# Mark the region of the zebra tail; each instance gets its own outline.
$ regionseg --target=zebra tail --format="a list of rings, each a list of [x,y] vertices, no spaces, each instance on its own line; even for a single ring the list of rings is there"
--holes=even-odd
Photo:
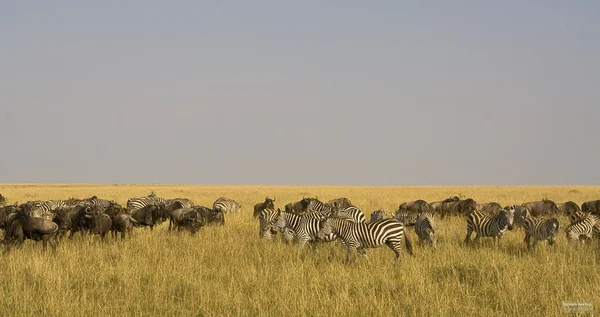
[[[405,245],[408,252],[411,256],[415,256],[414,255],[412,248],[412,244],[411,241],[410,241],[407,233],[405,231]]]

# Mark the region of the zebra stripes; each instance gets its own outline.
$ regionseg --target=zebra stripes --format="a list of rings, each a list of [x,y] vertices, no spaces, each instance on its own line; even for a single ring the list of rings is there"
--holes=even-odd
[[[259,236],[261,239],[270,240],[273,234],[278,233],[272,227],[273,223],[279,214],[279,212],[272,209],[263,209],[260,213],[258,217],[259,221]]]
[[[317,240],[317,234],[319,231],[321,222],[323,222],[326,218],[319,217],[319,213],[308,213],[304,215],[298,215],[294,213],[286,212],[280,212],[273,223],[273,226],[277,231],[282,232],[287,228],[293,230],[298,241],[300,249],[308,242],[313,242]],[[335,240],[338,237],[334,234],[330,234],[326,235],[319,236],[319,241],[328,242]]]
[[[226,212],[240,212],[241,208],[241,206],[235,201],[231,199],[224,197],[219,197],[213,204],[213,209],[217,211]]]
[[[377,221],[382,220],[387,218],[387,213],[383,210],[376,210],[371,213],[370,221],[369,222],[371,223]]]
[[[150,192],[152,193],[145,197],[135,198],[130,198],[127,202],[127,208],[129,213],[133,213],[132,212],[140,209],[152,204],[158,203],[162,203],[167,204],[167,200],[163,198],[159,197],[153,192]]]
[[[565,232],[568,240],[572,243],[575,243],[579,241],[591,240],[594,234],[598,235],[598,231],[597,225],[600,224],[600,220],[597,216],[587,213],[584,217],[572,223],[565,228]]]
[[[523,224],[525,233],[525,237],[524,241],[527,245],[527,249],[531,249],[531,245],[530,241],[533,237],[533,248],[536,248],[537,242],[547,240],[549,245],[553,245],[558,234],[559,230],[559,223],[556,218],[526,217]]]
[[[470,212],[467,217],[467,233],[465,239],[467,245],[470,241],[470,236],[474,230],[476,234],[475,240],[477,240],[481,237],[497,237],[499,247],[502,245],[501,238],[506,229],[512,230],[514,218],[514,208],[509,209],[504,209],[498,214],[494,216],[491,216],[477,210]]]
[[[46,218],[51,219],[54,215],[52,211],[58,208],[67,206],[63,200],[49,200],[47,201],[34,201],[31,210],[31,216],[39,218]]]
[[[430,213],[419,213],[416,218],[415,223],[414,229],[419,239],[422,244],[424,243],[432,247],[435,247],[437,238],[436,233],[434,222],[434,216]]]
[[[347,252],[346,259],[346,264],[348,264],[352,253],[355,249],[361,255],[366,256],[364,248],[376,248],[386,244],[395,254],[395,261],[399,260],[401,247],[400,248],[401,241],[404,235],[404,229],[402,223],[393,219],[386,219],[372,223],[356,223],[340,218],[330,218],[320,223],[321,227],[317,235],[320,238],[324,238],[333,234],[339,236],[342,241],[342,245],[346,248]],[[406,235],[405,240],[407,250],[412,256],[412,245]]]
[[[336,217],[346,217],[355,222],[359,223],[364,223],[365,221],[365,216],[363,212],[357,207],[353,206],[350,206],[335,212],[336,213]]]

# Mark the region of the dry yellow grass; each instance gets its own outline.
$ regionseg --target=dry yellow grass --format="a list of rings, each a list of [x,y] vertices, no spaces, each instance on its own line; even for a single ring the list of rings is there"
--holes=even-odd
[[[278,206],[305,196],[317,196],[323,200],[344,196],[349,198],[368,215],[375,209],[394,210],[402,202],[417,199],[438,200],[457,194],[473,198],[479,202],[495,201],[505,205],[546,198],[559,202],[572,200],[578,203],[600,197],[600,187],[348,187],[105,185],[0,185],[0,192],[10,200],[62,199],[95,195],[124,204],[129,197],[140,197],[154,190],[160,197],[186,197],[209,207],[218,196],[227,196],[241,203],[242,213],[226,215],[226,226],[203,228],[197,236],[168,232],[165,223],[154,231],[137,229],[132,240],[100,242],[97,236],[84,240],[78,236],[59,245],[56,253],[41,250],[41,245],[29,241],[21,248],[0,257],[0,311],[3,315],[84,316],[272,316],[320,315],[365,316],[564,316],[562,304],[569,301],[592,302],[596,311],[599,306],[600,276],[597,272],[598,250],[593,246],[569,247],[563,233],[553,249],[541,243],[534,252],[528,252],[523,242],[523,231],[515,230],[506,234],[503,248],[499,250],[486,241],[475,247],[464,247],[465,220],[457,218],[437,222],[440,231],[437,250],[419,247],[414,232],[409,232],[417,256],[411,258],[404,252],[398,263],[392,263],[393,253],[386,247],[368,250],[368,261],[355,256],[351,265],[343,265],[345,254],[338,242],[318,245],[316,253],[308,247],[299,254],[296,245],[258,241],[258,222],[252,218],[252,206],[268,195],[276,198]],[[562,226],[568,220],[560,218]]]

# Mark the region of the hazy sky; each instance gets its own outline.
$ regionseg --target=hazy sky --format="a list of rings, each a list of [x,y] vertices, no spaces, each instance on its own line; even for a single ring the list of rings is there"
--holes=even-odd
[[[436,3],[385,1],[165,1],[157,5],[146,1],[11,1],[0,4],[0,132],[3,147],[0,157],[0,182],[123,183],[422,185],[600,184],[600,1],[440,1]]]

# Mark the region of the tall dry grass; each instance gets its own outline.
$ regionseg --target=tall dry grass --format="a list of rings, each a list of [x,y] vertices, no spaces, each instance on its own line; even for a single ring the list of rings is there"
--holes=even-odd
[[[344,265],[345,252],[339,243],[319,244],[315,251],[308,248],[299,253],[296,245],[258,241],[258,222],[252,218],[252,206],[268,195],[276,198],[278,207],[306,196],[317,196],[323,200],[344,196],[349,198],[367,214],[376,209],[392,211],[402,202],[417,199],[438,200],[457,194],[482,202],[495,201],[505,205],[546,198],[559,202],[572,200],[578,203],[600,197],[600,187],[319,187],[114,185],[0,185],[0,192],[11,201],[97,196],[124,204],[129,197],[145,196],[152,190],[162,197],[186,197],[209,207],[218,196],[227,196],[242,203],[242,213],[226,215],[226,226],[203,228],[196,236],[168,231],[164,224],[153,231],[137,228],[132,239],[100,242],[98,237],[82,239],[78,234],[74,240],[61,243],[55,253],[29,241],[22,247],[0,257],[0,311],[2,315],[85,316],[269,316],[273,315],[348,316],[555,316],[564,315],[563,302],[573,301],[590,302],[599,307],[600,282],[598,250],[593,246],[568,246],[563,233],[554,248],[540,243],[537,250],[528,253],[523,242],[523,231],[507,232],[501,250],[484,239],[479,246],[464,247],[465,219],[438,220],[439,234],[438,247],[434,250],[419,246],[414,232],[409,232],[417,256],[411,258],[404,251],[398,263],[392,263],[393,253],[387,247],[367,250],[368,261],[354,255],[352,265]],[[569,220],[561,218],[561,225]]]

